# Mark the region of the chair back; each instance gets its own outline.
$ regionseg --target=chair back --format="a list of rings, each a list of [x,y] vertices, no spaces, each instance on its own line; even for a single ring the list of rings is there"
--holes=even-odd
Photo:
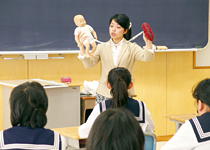
[[[156,150],[156,141],[157,143],[156,135],[154,133],[148,132],[144,132],[145,141],[144,146],[144,150]]]

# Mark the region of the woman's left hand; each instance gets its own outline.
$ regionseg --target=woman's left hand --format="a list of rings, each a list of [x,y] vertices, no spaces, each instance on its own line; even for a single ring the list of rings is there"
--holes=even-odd
[[[145,42],[146,48],[148,49],[152,49],[152,41],[150,41],[150,40],[146,38],[145,34],[143,32],[143,39]]]

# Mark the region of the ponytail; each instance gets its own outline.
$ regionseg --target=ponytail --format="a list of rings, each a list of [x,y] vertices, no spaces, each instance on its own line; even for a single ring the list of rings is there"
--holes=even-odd
[[[125,107],[126,104],[129,96],[128,95],[128,91],[125,81],[119,77],[115,83],[114,84],[111,90],[111,94],[113,98],[112,98],[111,102],[111,106],[112,108]]]
[[[111,98],[110,104],[111,108],[125,107],[126,104],[129,97],[128,90],[129,85],[131,82],[131,75],[129,71],[125,68],[121,67],[118,67],[111,70],[108,75],[108,81],[111,86],[111,90],[110,93],[112,96],[112,100]]]
[[[131,28],[129,29],[128,30],[126,34],[125,33],[123,37],[127,40],[130,40],[132,35],[132,33]]]
[[[47,122],[47,118],[45,110],[41,108],[38,108],[34,109],[31,115],[30,122],[30,126],[33,128],[39,128],[45,126]]]

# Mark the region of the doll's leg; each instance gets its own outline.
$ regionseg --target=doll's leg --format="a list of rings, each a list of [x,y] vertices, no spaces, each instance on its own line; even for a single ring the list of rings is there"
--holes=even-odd
[[[85,43],[86,53],[86,57],[90,58],[88,57],[90,57],[89,51],[90,47],[89,43]]]
[[[81,46],[78,46],[80,50],[80,52],[82,55],[86,53],[85,52],[84,45],[79,45]]]
[[[95,42],[93,42],[92,44],[91,42],[92,50],[90,54],[90,55],[94,57],[94,52],[95,52],[97,47]]]

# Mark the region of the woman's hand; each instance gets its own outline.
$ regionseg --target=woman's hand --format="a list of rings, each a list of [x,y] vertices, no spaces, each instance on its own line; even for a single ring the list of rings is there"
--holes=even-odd
[[[148,49],[152,49],[152,41],[150,41],[150,40],[146,38],[145,34],[143,32],[143,39],[145,42],[146,48]]]
[[[82,46],[84,41],[84,40],[88,37],[83,35],[86,33],[83,33],[79,32],[78,37],[79,35],[79,40],[81,44]]]
[[[88,37],[83,35],[86,33],[83,33],[79,32],[78,37],[79,42],[77,46],[78,46],[80,50],[80,54],[83,56],[85,54],[84,45],[83,44],[84,40]]]

